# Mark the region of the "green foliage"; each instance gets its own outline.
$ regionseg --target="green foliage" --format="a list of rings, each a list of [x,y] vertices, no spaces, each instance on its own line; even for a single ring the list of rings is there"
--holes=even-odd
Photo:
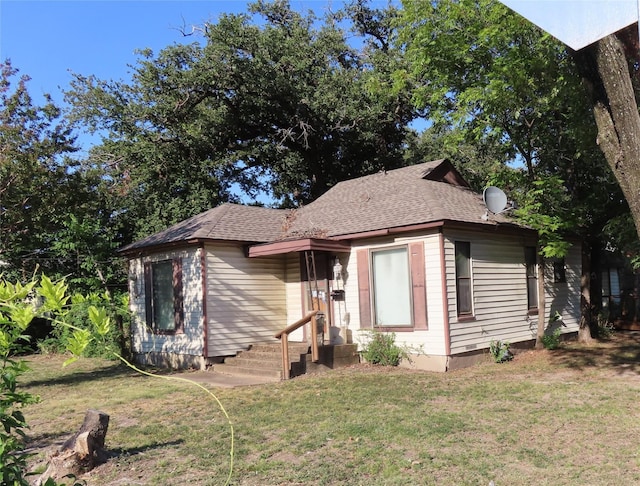
[[[503,342],[499,340],[492,340],[490,344],[489,351],[495,363],[502,363],[513,359],[513,355],[509,349],[511,344],[508,342]]]
[[[551,317],[547,328],[541,338],[541,341],[545,349],[553,350],[559,348],[561,344],[562,340],[561,338],[563,322],[562,321],[562,316],[557,310]]]
[[[372,331],[369,336],[369,338],[363,349],[362,354],[366,361],[373,364],[379,364],[385,366],[398,366],[401,360],[408,358],[408,353],[402,348],[395,344],[395,333],[387,333]]]
[[[501,178],[499,186],[521,207],[515,214],[521,221],[539,231],[544,256],[563,256],[568,244],[562,240],[568,231],[585,235],[599,234],[608,219],[627,210],[615,179],[595,141],[597,132],[589,96],[565,46],[501,4],[492,0],[442,0],[435,2],[408,0],[403,3],[400,33],[412,69],[403,74],[417,82],[414,100],[418,107],[426,111],[435,131],[454,134],[461,146],[475,146],[473,159],[464,156],[462,161],[475,175],[471,180],[484,186]],[[483,160],[482,154],[489,154],[490,158]]]
[[[573,229],[575,222],[569,197],[561,179],[556,176],[549,176],[545,178],[532,181],[529,186],[529,190],[520,192],[518,200],[518,208],[513,212],[520,222],[537,230],[542,253],[545,258],[560,258],[566,256],[571,244],[563,239],[569,230]]]
[[[128,308],[128,296],[124,294],[113,295],[94,292],[86,295],[77,293],[70,296],[72,305],[67,312],[64,324],[54,323],[50,336],[42,340],[38,344],[40,351],[46,353],[63,353],[66,349],[79,356],[114,359],[114,351],[121,356],[129,356],[130,314]],[[87,333],[96,335],[99,339],[87,339]]]
[[[599,313],[597,317],[596,322],[595,329],[592,330],[593,337],[600,339],[610,339],[615,332],[615,328],[613,324],[609,319],[607,315],[603,313]]]
[[[105,141],[91,152],[91,163],[102,167],[122,207],[116,216],[120,228],[132,229],[135,236],[146,235],[225,201],[238,201],[237,188],[251,200],[265,191],[283,206],[293,206],[315,199],[340,180],[396,167],[401,163],[408,123],[417,115],[407,92],[393,93],[386,89],[393,66],[400,62],[399,50],[392,50],[390,20],[381,12],[358,7],[327,18],[324,22],[312,14],[303,15],[292,9],[287,1],[271,2],[259,1],[251,5],[249,14],[223,15],[216,22],[203,25],[201,43],[171,45],[155,54],[149,50],[140,51],[130,83],[101,80],[91,76],[76,75],[67,94],[74,120],[88,128],[109,132]],[[364,43],[360,51],[351,46],[356,36]],[[352,24],[354,35],[345,29]],[[374,79],[373,69],[381,69]]]
[[[72,275],[67,281],[75,288],[90,291],[104,288],[115,283],[123,274],[123,267],[112,264],[114,248],[120,244],[125,235],[112,219],[120,207],[113,204],[118,200],[109,194],[109,180],[104,171],[89,163],[81,163],[69,157],[77,150],[74,146],[75,140],[69,123],[47,95],[43,106],[35,106],[27,88],[29,77],[19,75],[8,60],[0,64],[0,194],[0,260],[5,278],[19,280],[38,271],[56,278]]]
[[[554,350],[559,348],[561,344],[561,333],[562,331],[560,327],[559,327],[554,330],[549,332],[545,332],[541,339],[543,344],[544,348],[550,350]]]
[[[54,281],[44,275],[38,280],[34,279],[26,284],[0,279],[0,423],[0,485],[28,486],[27,459],[30,455],[24,451],[25,430],[28,426],[21,408],[39,401],[37,396],[18,390],[19,378],[29,370],[25,361],[14,357],[25,350],[25,344],[29,337],[24,333],[33,319],[45,317],[52,320],[56,326],[68,330],[65,349],[73,355],[65,365],[82,355],[91,343],[98,343],[105,353],[116,355],[116,349],[107,341],[112,324],[108,309],[100,305],[106,301],[95,294],[88,297],[80,295],[69,297],[68,286],[64,280]],[[76,319],[82,313],[86,313],[91,327],[81,328],[74,325],[72,317]],[[56,482],[49,478],[43,485],[56,486]],[[67,476],[74,481],[73,485],[81,485],[71,476]]]
[[[81,355],[93,340],[102,340],[101,345],[106,347],[103,339],[109,334],[110,320],[106,309],[92,304],[88,309],[90,322],[92,326],[91,330],[76,327],[69,320],[69,316],[79,311],[74,307],[85,298],[76,297],[71,305],[67,293],[68,287],[65,281],[53,281],[45,275],[38,281],[34,279],[25,285],[0,279],[0,426],[0,485],[28,486],[26,463],[29,454],[24,451],[25,430],[28,426],[21,408],[38,401],[38,397],[19,390],[18,385],[20,377],[29,370],[25,361],[15,357],[24,350],[28,337],[24,333],[32,319],[46,316],[60,326],[69,330],[66,350],[72,353],[72,358],[68,362]],[[56,485],[54,481],[50,480],[45,483],[50,486]],[[112,347],[109,352],[115,353]]]

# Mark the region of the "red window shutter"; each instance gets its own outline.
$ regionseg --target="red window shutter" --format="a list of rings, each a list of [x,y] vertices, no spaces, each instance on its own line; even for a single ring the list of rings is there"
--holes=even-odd
[[[182,273],[182,259],[178,258],[173,260],[173,281],[174,303],[175,332],[180,333],[184,332],[184,306]]]
[[[359,299],[360,321],[360,328],[372,328],[371,311],[371,300],[369,274],[369,254],[368,250],[364,249],[356,251],[358,283]]]
[[[152,264],[149,262],[144,263],[144,285],[145,307],[145,316],[146,324],[149,329],[153,329],[153,310],[152,306],[153,300]]]
[[[415,329],[427,329],[427,314],[426,291],[425,266],[424,247],[424,242],[415,242],[409,244],[409,259],[411,275],[412,292],[413,302],[413,316]]]

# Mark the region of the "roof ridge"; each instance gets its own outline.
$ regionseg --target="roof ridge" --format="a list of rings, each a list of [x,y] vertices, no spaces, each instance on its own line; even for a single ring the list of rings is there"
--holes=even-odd
[[[218,209],[219,214],[217,218],[213,222],[210,228],[208,228],[207,235],[208,236],[212,234],[214,230],[218,225],[223,217],[228,212],[230,203],[229,202],[225,202],[220,205],[216,207],[212,208],[212,210]]]

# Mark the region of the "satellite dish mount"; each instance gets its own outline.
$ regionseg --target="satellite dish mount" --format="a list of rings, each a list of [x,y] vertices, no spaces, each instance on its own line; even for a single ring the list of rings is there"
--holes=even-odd
[[[486,222],[489,218],[489,213],[496,214],[500,214],[506,211],[513,209],[513,205],[509,204],[506,194],[499,188],[494,186],[488,186],[483,192],[483,200],[487,209],[484,215],[482,215],[482,219]]]

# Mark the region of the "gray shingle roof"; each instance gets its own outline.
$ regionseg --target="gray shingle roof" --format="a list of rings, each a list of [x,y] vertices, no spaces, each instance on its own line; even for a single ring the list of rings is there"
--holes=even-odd
[[[306,236],[330,237],[440,221],[468,222],[494,225],[498,222],[507,223],[509,219],[501,215],[493,215],[488,222],[480,219],[485,212],[482,196],[465,187],[430,179],[431,173],[449,162],[439,160],[375,174],[338,183],[320,198],[310,204],[295,211],[290,220],[285,237]]]
[[[223,240],[262,243],[275,240],[282,234],[281,224],[288,211],[275,209],[226,203],[176,224],[160,232],[121,248],[121,253],[146,247],[170,244],[190,240]]]
[[[124,253],[143,248],[192,240],[226,240],[253,243],[264,243],[287,239],[306,238],[325,238],[442,221],[466,222],[494,226],[500,223],[513,223],[510,219],[502,215],[492,215],[488,222],[481,219],[486,210],[481,196],[462,184],[466,184],[447,160],[438,160],[340,182],[322,196],[308,205],[292,211],[231,204],[227,203],[183,221],[163,231],[124,247],[120,251]],[[454,183],[442,182],[446,179]]]

